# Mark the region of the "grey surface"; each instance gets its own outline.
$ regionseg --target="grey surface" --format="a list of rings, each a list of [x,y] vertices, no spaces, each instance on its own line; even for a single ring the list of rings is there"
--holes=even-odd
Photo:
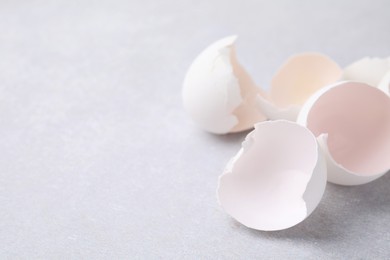
[[[258,83],[266,87],[274,71],[291,54],[302,51],[322,51],[343,65],[367,55],[380,56],[390,55],[390,1],[380,1],[203,1],[24,1],[0,1],[0,259],[219,259],[390,259],[390,174],[367,185],[356,187],[327,186],[325,195],[317,210],[304,222],[288,230],[268,233],[250,230],[235,222],[217,206],[215,195],[217,179],[227,161],[236,153],[245,134],[215,136],[202,132],[186,117],[181,104],[181,84],[186,70],[193,59],[204,47],[223,36],[239,34],[238,55]]]

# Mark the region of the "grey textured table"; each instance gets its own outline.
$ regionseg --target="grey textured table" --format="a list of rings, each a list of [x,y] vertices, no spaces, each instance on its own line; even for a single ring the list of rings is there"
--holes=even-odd
[[[343,187],[329,184],[318,208],[306,221],[288,230],[268,233],[250,230],[235,222],[221,210],[216,201],[215,192],[218,176],[231,156],[238,150],[245,134],[214,136],[201,131],[189,119],[181,106],[181,86],[184,74],[194,57],[205,47],[217,39],[232,34],[239,34],[238,57],[260,85],[267,86],[274,71],[291,54],[303,51],[318,51],[328,54],[343,66],[366,55],[385,56],[390,55],[390,1],[212,1],[208,0],[190,1],[169,0],[163,1],[6,1],[0,3],[0,259],[7,259],[266,259],[390,259],[390,174],[365,186]]]

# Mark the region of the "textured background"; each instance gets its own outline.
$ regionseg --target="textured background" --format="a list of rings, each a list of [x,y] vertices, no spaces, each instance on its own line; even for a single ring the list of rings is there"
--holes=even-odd
[[[181,84],[189,64],[202,49],[217,39],[232,34],[239,34],[238,49],[239,58],[261,86],[267,86],[274,71],[291,54],[303,51],[319,51],[328,54],[343,66],[366,55],[383,56],[390,54],[390,1],[212,1],[208,0],[190,1],[171,0],[159,1],[66,1],[6,0],[0,2],[0,259],[149,259],[154,258],[187,259],[383,259],[390,258],[390,174],[365,186],[353,187],[328,185],[323,199],[316,211],[304,222],[288,230],[268,233],[250,230],[237,223],[224,213],[216,202],[215,193],[217,178],[226,163],[238,150],[245,134],[214,136],[199,130],[184,113],[181,103]]]

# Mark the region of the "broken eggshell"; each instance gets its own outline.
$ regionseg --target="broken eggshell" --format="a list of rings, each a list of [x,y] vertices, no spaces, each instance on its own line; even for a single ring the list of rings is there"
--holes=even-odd
[[[255,100],[258,94],[262,95],[261,90],[255,86],[254,82],[237,60],[234,47],[237,36],[231,36],[222,39],[207,47],[194,61],[191,65],[185,77],[182,95],[184,107],[187,112],[200,127],[209,132],[220,134],[243,131],[252,128],[255,123],[267,119],[256,107]]]
[[[258,95],[257,102],[259,108],[270,120],[283,119],[295,121],[302,106],[309,97],[318,90],[328,85],[337,81],[341,78],[342,71],[338,64],[327,56],[317,53],[308,52],[292,56],[281,66],[272,79],[270,92],[268,97]]]
[[[390,169],[390,97],[378,89],[363,83],[349,81],[334,84],[319,91],[308,100],[300,112],[297,122],[311,130],[318,139],[320,145],[327,159],[328,181],[343,185],[357,185],[367,183],[380,177]]]
[[[232,158],[219,178],[217,193],[219,203],[227,213],[239,222],[250,228],[266,231],[281,230],[294,226],[302,221],[311,214],[321,200],[326,184],[326,164],[317,144],[316,138],[308,129],[293,122],[281,120],[257,123],[254,130],[248,134],[238,154]]]
[[[344,80],[348,80],[361,82],[376,87],[378,87],[381,82],[386,74],[390,71],[390,56],[389,58],[365,57],[349,65],[344,69],[342,79]]]
[[[390,70],[389,72],[385,74],[385,75],[382,79],[378,86],[378,88],[387,94],[390,95]]]

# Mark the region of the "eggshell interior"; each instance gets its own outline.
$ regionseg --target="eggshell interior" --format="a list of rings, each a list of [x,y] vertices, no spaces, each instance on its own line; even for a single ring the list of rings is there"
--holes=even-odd
[[[350,82],[346,82],[323,93],[315,102],[311,108],[307,118],[307,127],[317,136],[324,133],[328,133],[328,139],[327,143],[329,151],[335,161],[347,170],[362,176],[367,176],[374,175],[385,172],[390,169],[390,98],[381,91],[363,83]]]
[[[290,57],[280,68],[274,76],[271,83],[270,99],[279,107],[287,107],[293,105],[301,105],[315,92],[319,89],[327,85],[338,81],[341,77],[342,71],[338,64],[328,57],[319,53],[303,53]]]
[[[305,219],[318,204],[325,188],[326,178],[325,163],[321,164],[319,173],[315,181],[311,181],[315,169],[319,161],[319,154],[316,140],[313,134],[307,129],[294,123],[280,120],[255,124],[255,130],[248,135],[241,150],[230,162],[219,180],[218,195],[220,204],[232,217],[248,227],[261,230],[279,230],[293,226]],[[311,194],[306,194],[308,183],[312,183]],[[311,206],[306,205],[305,197],[309,198]]]
[[[240,88],[240,93],[242,100],[241,104],[232,112],[237,117],[238,123],[229,132],[237,132],[245,130],[252,128],[255,123],[260,122],[266,120],[266,116],[262,112],[257,109],[257,103],[256,98],[258,95],[265,96],[265,93],[259,88],[255,84],[253,80],[243,67],[239,63],[237,59],[235,48],[236,47],[232,46],[231,51],[230,59],[235,77],[237,77]]]

